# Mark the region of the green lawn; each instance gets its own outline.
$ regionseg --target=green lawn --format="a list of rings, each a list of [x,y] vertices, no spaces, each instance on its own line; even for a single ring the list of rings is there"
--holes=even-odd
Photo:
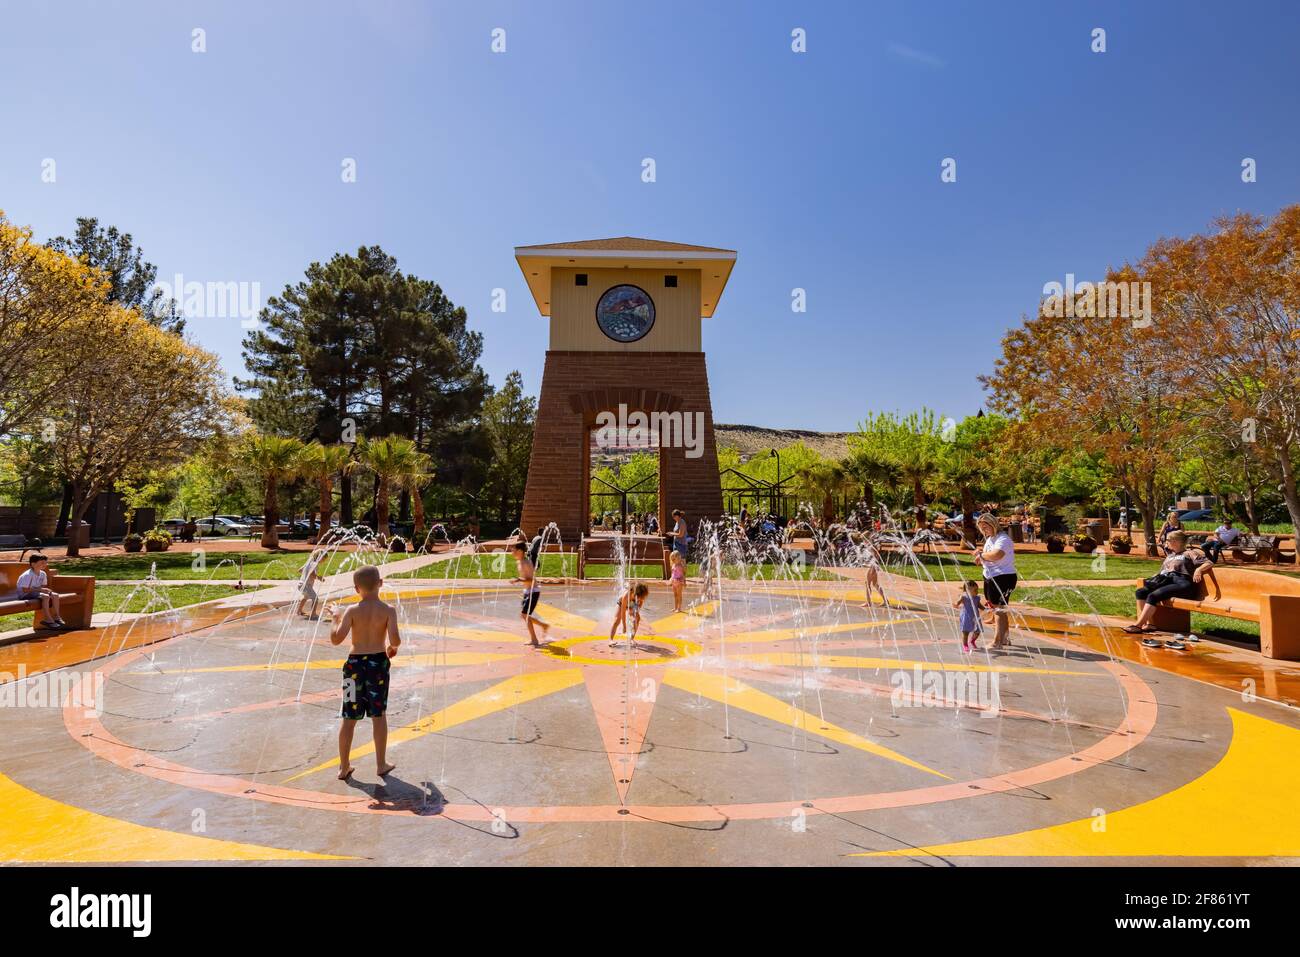
[[[151,590],[142,586],[126,585],[101,585],[96,582],[95,613],[130,612],[156,612],[237,594],[227,584],[158,586],[158,590],[165,599],[155,596]],[[0,631],[29,627],[32,622],[32,613],[28,612],[16,615],[0,616]]]
[[[1290,523],[1263,523],[1259,526],[1261,535],[1293,535],[1295,530]],[[1211,521],[1192,521],[1184,523],[1186,529],[1194,531],[1214,531],[1222,523],[1218,520]],[[1248,534],[1248,529],[1243,523],[1236,526],[1244,534]]]
[[[190,546],[173,546],[171,551],[156,553],[140,553],[70,559],[51,563],[53,570],[60,574],[93,576],[99,581],[124,580],[140,580],[147,577],[153,564],[157,565],[156,575],[160,579],[195,579],[236,580],[240,577],[239,560],[243,558],[243,578],[248,579],[296,579],[309,556],[309,552],[277,552],[255,551],[232,553],[213,552],[204,555],[204,567],[196,569],[194,565],[197,558],[190,553]],[[352,567],[352,553],[337,552],[321,567],[322,574],[330,574]]]
[[[396,578],[440,579],[449,577],[460,578],[511,579],[517,574],[515,562],[509,553],[491,553],[463,557],[431,565],[409,572],[405,572],[389,577]],[[538,573],[540,577],[574,577],[577,572],[577,555],[569,554],[542,554]],[[781,571],[771,564],[745,566],[746,577],[759,576],[767,580],[792,577],[791,573]],[[662,567],[656,564],[644,565],[637,564],[631,570],[633,577],[655,579],[662,577]],[[615,578],[619,568],[613,565],[589,565],[587,571],[587,578]],[[806,580],[840,580],[838,575],[808,566],[802,577]],[[686,577],[698,580],[702,576],[697,563],[687,563]],[[728,566],[723,570],[726,578],[739,578],[741,573],[738,567]]]
[[[1064,580],[1142,578],[1158,572],[1160,561],[1142,556],[1119,556],[1107,554],[1101,562],[1101,556],[1068,552],[1057,554],[1020,552],[1016,556],[1017,571],[1022,583],[1029,579],[1044,578]],[[896,555],[885,553],[884,560],[888,571],[913,577],[925,577],[926,573],[935,580],[983,577],[969,553],[955,552],[943,556],[933,555],[916,555],[925,572]]]
[[[1133,588],[1118,586],[1086,586],[1076,587],[1059,586],[1055,587],[1025,587],[1016,589],[1014,600],[1052,610],[1085,615],[1095,613],[1132,619],[1136,610]],[[1257,642],[1259,638],[1259,627],[1257,623],[1240,621],[1198,613],[1192,613],[1192,631],[1199,635]]]

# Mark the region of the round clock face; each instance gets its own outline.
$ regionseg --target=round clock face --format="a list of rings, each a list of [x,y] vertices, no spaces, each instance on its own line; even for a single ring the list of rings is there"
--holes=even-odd
[[[596,307],[596,317],[599,327],[606,336],[618,342],[633,342],[645,336],[653,326],[655,319],[655,309],[653,301],[645,290],[633,285],[623,284],[612,287],[603,293]]]

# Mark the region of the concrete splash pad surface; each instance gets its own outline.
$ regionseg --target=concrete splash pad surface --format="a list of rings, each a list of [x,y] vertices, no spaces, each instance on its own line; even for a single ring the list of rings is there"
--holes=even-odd
[[[275,609],[84,665],[104,675],[103,713],[81,709],[0,709],[5,797],[0,857],[14,861],[87,861],[336,859],[401,864],[924,864],[1019,861],[1285,858],[1300,854],[1300,834],[1270,802],[1292,792],[1298,723],[1292,712],[1046,638],[1021,634],[1009,655],[964,655],[947,610],[913,606],[859,608],[853,591],[826,585],[731,588],[677,616],[665,591],[652,591],[640,648],[610,648],[611,584],[546,588],[539,615],[552,623],[552,644],[541,652],[526,647],[514,588],[469,581],[401,591],[405,641],[392,673],[389,758],[399,766],[384,782],[376,778],[367,722],[358,731],[351,782],[335,779],[341,649],[328,645],[325,624],[300,622]],[[1174,813],[1190,788],[1201,813],[1194,835],[1183,834],[1187,814]]]

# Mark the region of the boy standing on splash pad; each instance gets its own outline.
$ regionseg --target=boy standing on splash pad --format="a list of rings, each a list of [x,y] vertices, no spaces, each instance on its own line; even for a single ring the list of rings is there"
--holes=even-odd
[[[524,590],[521,605],[521,617],[526,625],[531,645],[536,648],[540,646],[535,630],[534,623],[541,626],[544,634],[549,631],[550,625],[535,616],[535,609],[540,599],[540,589],[536,581],[536,567],[529,554],[529,548],[522,540],[511,546],[517,565],[518,575],[511,581],[524,585]]]
[[[330,638],[332,644],[339,645],[351,635],[352,650],[343,666],[343,688],[342,723],[339,734],[339,780],[347,780],[354,771],[350,763],[350,753],[357,721],[369,717],[372,721],[377,773],[382,778],[396,767],[386,761],[387,730],[386,713],[389,685],[390,659],[396,654],[400,641],[396,609],[378,598],[383,581],[378,568],[368,565],[354,571],[353,583],[360,600],[341,615],[331,605],[332,628]]]

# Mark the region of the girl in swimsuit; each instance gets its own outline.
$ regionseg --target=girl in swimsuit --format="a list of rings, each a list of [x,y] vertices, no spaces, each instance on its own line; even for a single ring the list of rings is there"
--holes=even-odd
[[[671,555],[670,578],[674,601],[674,612],[683,612],[682,604],[685,582],[685,565],[679,552],[675,551]]]
[[[641,620],[641,612],[649,592],[648,588],[644,583],[636,584],[629,583],[627,588],[616,603],[616,614],[610,630],[610,641],[612,645],[615,640],[615,636],[619,629],[628,630],[628,617],[630,613],[632,623],[629,637],[634,643]]]

